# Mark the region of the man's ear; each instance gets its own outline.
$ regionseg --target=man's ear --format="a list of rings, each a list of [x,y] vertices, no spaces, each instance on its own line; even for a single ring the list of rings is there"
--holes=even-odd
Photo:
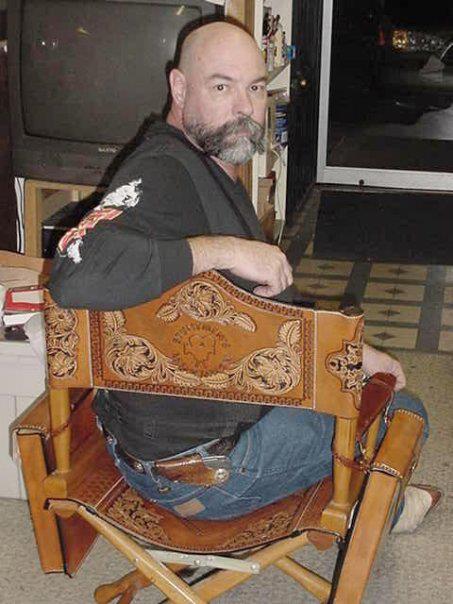
[[[169,81],[172,98],[175,104],[181,108],[183,107],[185,99],[187,86],[186,83],[186,79],[183,73],[179,69],[175,68],[170,71],[169,77]]]

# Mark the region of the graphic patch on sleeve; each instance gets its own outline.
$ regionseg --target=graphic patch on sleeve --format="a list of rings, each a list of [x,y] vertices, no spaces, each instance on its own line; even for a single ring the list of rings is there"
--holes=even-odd
[[[127,184],[122,186],[111,192],[101,201],[100,206],[103,207],[117,207],[128,208],[136,206],[140,199],[141,193],[140,186],[142,182],[142,179],[136,179]]]
[[[124,210],[136,206],[141,197],[141,192],[140,187],[142,180],[137,179],[111,192],[102,200],[100,204],[84,217],[78,225],[67,232],[60,240],[57,248],[60,255],[66,255],[70,258],[77,264],[82,261],[81,248],[83,243],[83,239],[87,232],[92,229],[101,221],[110,221],[122,214]]]

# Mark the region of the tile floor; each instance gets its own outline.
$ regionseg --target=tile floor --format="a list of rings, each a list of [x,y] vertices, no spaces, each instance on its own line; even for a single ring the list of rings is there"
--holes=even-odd
[[[361,307],[365,312],[367,342],[381,348],[417,350],[423,352],[434,352],[453,353],[453,266],[391,264],[387,263],[355,262],[313,258],[312,239],[316,222],[317,204],[316,194],[311,199],[291,228],[286,231],[282,244],[294,269],[295,284],[309,301],[316,301],[318,307],[336,308],[353,304]]]

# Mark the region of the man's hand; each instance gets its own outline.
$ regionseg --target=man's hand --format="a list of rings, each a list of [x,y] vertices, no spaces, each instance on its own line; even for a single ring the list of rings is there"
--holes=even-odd
[[[363,351],[363,368],[366,375],[368,376],[378,372],[393,374],[396,378],[395,390],[398,391],[405,387],[406,383],[406,378],[400,362],[389,355],[366,344],[364,344]]]
[[[284,253],[276,246],[261,242],[229,236],[202,236],[187,239],[192,250],[193,262],[193,275],[212,269],[228,270],[235,275],[259,284],[254,290],[255,294],[265,297],[274,297],[293,283],[292,269]]]

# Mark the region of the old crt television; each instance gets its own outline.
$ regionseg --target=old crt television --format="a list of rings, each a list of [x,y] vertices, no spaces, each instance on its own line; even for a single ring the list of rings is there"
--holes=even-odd
[[[179,34],[183,28],[190,28],[194,23],[219,16],[220,6],[206,0],[188,0],[186,4],[176,0],[8,0],[8,50],[12,148],[14,175],[49,181],[98,185],[114,158],[134,136],[149,116],[161,114],[167,99],[166,67],[173,60]]]

